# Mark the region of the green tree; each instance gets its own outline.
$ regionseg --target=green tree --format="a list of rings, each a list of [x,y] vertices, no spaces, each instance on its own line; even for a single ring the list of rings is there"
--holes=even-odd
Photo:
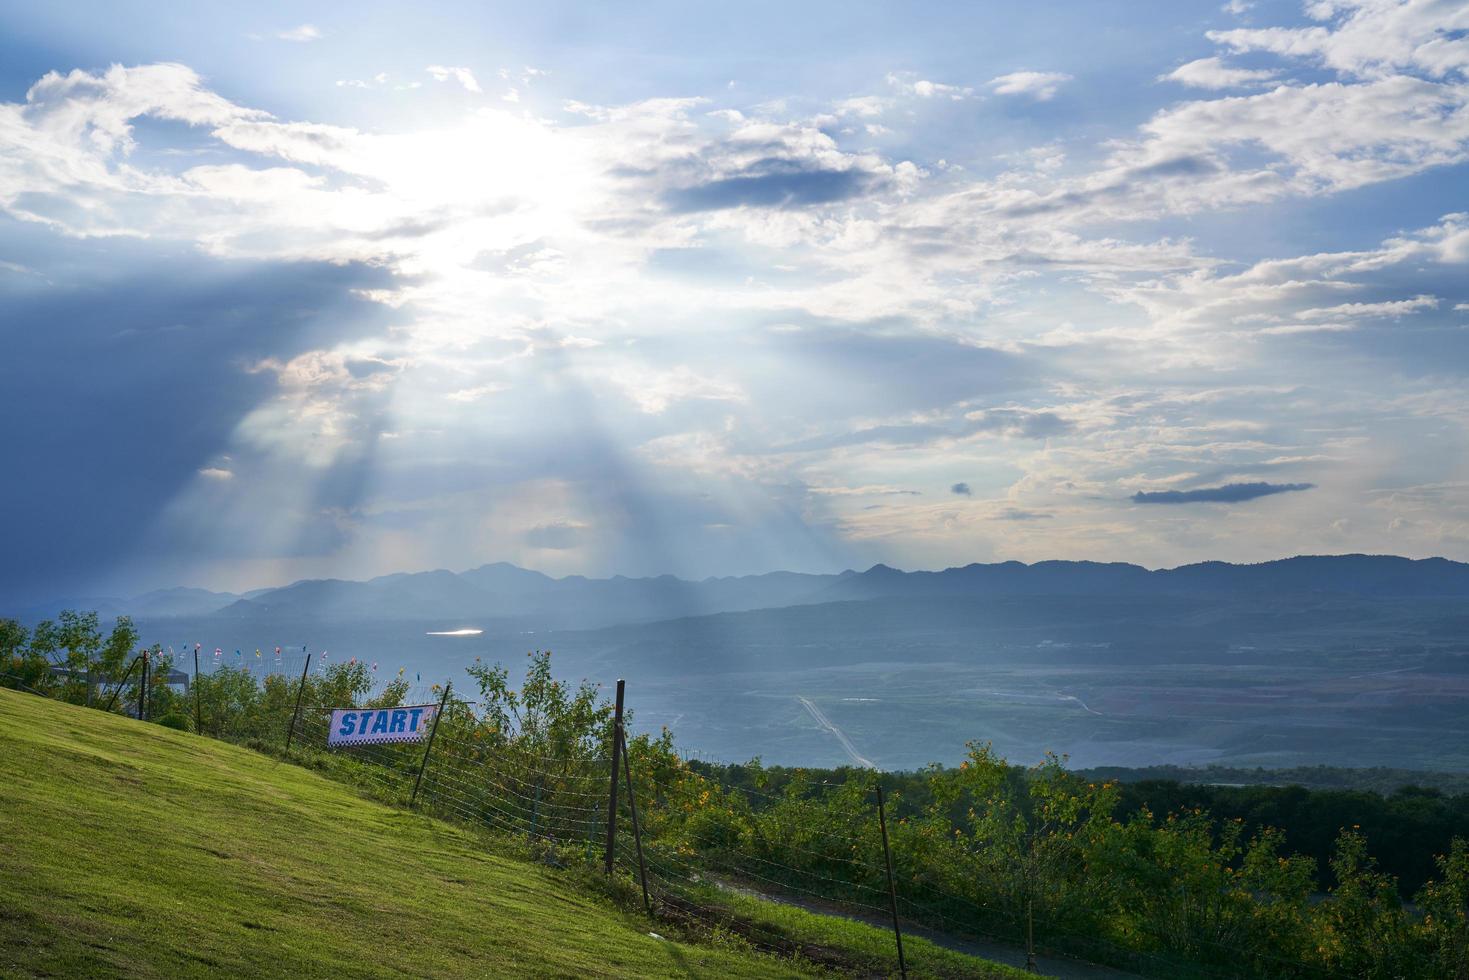
[[[90,703],[93,690],[93,673],[102,645],[102,637],[98,616],[95,611],[82,612],[63,610],[59,615],[55,631],[55,643],[58,652],[64,653],[59,662],[66,672],[61,675],[59,696],[74,703]]]
[[[1341,830],[1330,867],[1337,881],[1328,899],[1315,907],[1315,930],[1320,956],[1326,969],[1348,976],[1364,978],[1391,978],[1422,975],[1423,961],[1414,954],[1409,918],[1404,914],[1394,878],[1379,871],[1368,851],[1366,838],[1356,828]]]
[[[119,678],[134,655],[140,641],[140,637],[129,616],[118,616],[105,644],[102,648],[96,666],[97,673],[106,678]]]
[[[1439,878],[1428,882],[1415,898],[1421,912],[1420,926],[1427,954],[1430,975],[1451,980],[1469,980],[1469,841],[1455,837],[1447,854],[1436,856]]]
[[[41,689],[49,677],[49,665],[43,657],[37,657],[28,646],[30,632],[18,620],[0,617],[0,686]]]

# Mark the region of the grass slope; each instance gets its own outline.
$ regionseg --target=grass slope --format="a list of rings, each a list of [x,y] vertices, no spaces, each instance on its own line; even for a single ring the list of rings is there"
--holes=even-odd
[[[152,725],[0,689],[0,972],[7,975],[254,976],[678,976],[763,977],[800,975],[790,964],[733,950],[685,945],[650,937],[648,924],[583,891],[549,868],[492,854],[474,832],[363,799],[348,787],[254,752]]]

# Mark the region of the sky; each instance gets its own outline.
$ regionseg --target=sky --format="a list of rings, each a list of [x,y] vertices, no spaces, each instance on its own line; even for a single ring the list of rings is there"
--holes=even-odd
[[[1041,4],[197,4],[0,2],[0,599],[137,592],[178,583],[226,590],[508,560],[557,575],[716,575],[1063,558],[1170,565],[1352,551],[1469,558],[1469,2],[1196,3],[1127,1]]]

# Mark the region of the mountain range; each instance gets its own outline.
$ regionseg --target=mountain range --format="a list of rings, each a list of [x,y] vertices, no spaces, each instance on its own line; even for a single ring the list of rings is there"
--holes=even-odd
[[[238,620],[302,619],[459,621],[516,620],[563,628],[602,626],[771,608],[878,599],[976,599],[1005,596],[1165,596],[1224,597],[1334,594],[1372,599],[1469,597],[1469,564],[1438,558],[1416,560],[1393,556],[1300,556],[1255,564],[1207,562],[1154,571],[1135,564],[1070,561],[979,563],[937,571],[902,571],[880,563],[862,572],[849,570],[836,574],[772,573],[691,581],[670,576],[591,578],[578,575],[556,578],[500,561],[457,573],[444,570],[392,574],[363,581],[316,579],[240,594],[185,588],[156,590],[128,599],[86,597],[58,600],[20,611],[24,619],[39,619],[61,608],[95,609],[105,617],[123,614],[150,620],[200,616]]]

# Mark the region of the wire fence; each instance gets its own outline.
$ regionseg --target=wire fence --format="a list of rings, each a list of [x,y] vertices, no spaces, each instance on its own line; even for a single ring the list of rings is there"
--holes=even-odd
[[[758,950],[842,967],[848,954],[813,941],[779,909],[790,906],[894,931],[891,968],[902,972],[901,934],[928,936],[959,950],[994,951],[996,944],[1033,955],[1066,957],[1073,973],[1089,964],[1151,977],[1320,977],[1360,975],[1285,952],[1291,945],[1263,946],[1258,934],[1244,935],[1238,894],[1172,894],[1178,883],[1160,880],[1157,908],[1128,922],[1126,935],[1077,911],[1100,896],[1082,894],[1023,849],[1004,859],[986,855],[990,841],[962,839],[964,832],[881,810],[874,792],[881,774],[860,770],[830,784],[794,781],[775,791],[761,767],[700,764],[671,749],[671,736],[628,738],[620,716],[588,715],[569,733],[541,719],[506,732],[498,715],[442,686],[397,674],[377,681],[361,661],[324,659],[307,651],[262,651],[255,664],[234,665],[211,650],[184,686],[148,679],[131,668],[124,677],[88,678],[85,703],[146,717],[153,698],[206,734],[268,748],[362,786],[379,798],[482,827],[529,844],[551,862],[599,866],[641,896],[651,914],[694,931],[734,935]],[[433,731],[427,740],[333,746],[332,711],[404,705],[435,706]],[[3,685],[54,695],[15,675],[0,675]],[[1431,965],[1390,975],[1463,976]]]

